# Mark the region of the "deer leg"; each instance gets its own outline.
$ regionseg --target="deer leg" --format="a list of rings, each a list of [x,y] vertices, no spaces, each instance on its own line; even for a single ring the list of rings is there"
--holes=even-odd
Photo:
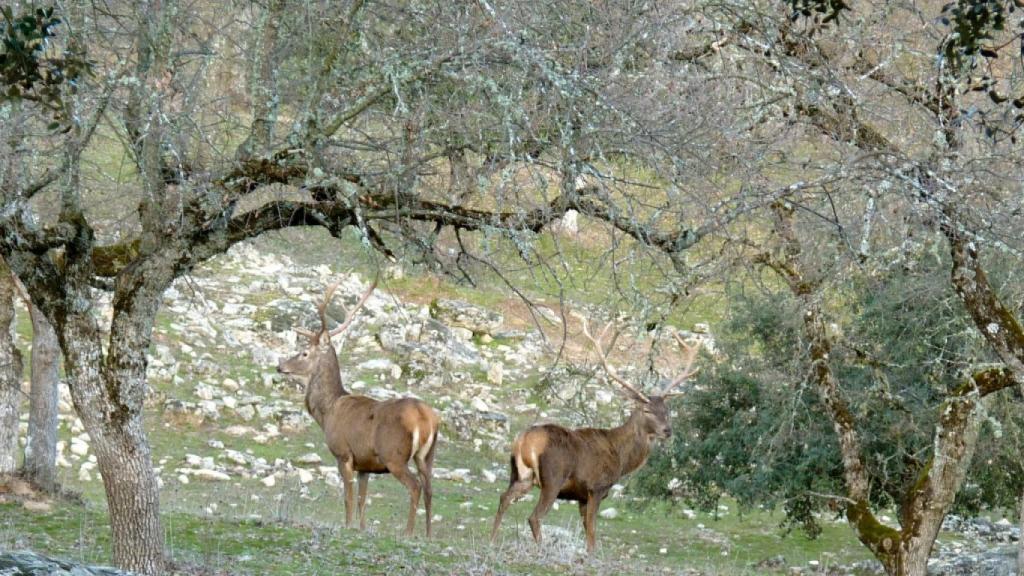
[[[513,501],[527,493],[532,488],[532,484],[531,480],[517,480],[513,479],[506,491],[502,494],[492,530],[491,539],[492,544],[496,541],[502,518],[508,508]]]
[[[596,517],[601,501],[601,499],[595,495],[590,495],[587,500],[584,518],[584,526],[586,539],[587,553],[593,554],[596,544]],[[583,504],[581,501],[581,512],[583,512]]]
[[[358,481],[358,507],[360,530],[365,530],[366,528],[365,514],[367,494],[369,473],[365,472],[359,472],[357,477]]]
[[[344,488],[346,527],[352,527],[352,513],[355,507],[354,504],[353,478],[354,476],[353,461],[349,459],[347,460],[339,460],[338,468],[342,479]]]
[[[411,536],[414,530],[415,518],[420,496],[420,484],[408,468],[404,462],[397,465],[389,465],[388,470],[394,476],[406,487],[410,495],[410,506],[408,519],[405,534],[407,536]]]
[[[533,536],[537,544],[540,545],[542,541],[541,528],[541,520],[549,511],[556,499],[562,483],[548,482],[542,482],[541,493],[539,500],[528,520],[530,525]]]
[[[431,483],[432,469],[432,462],[417,456],[415,460],[419,478],[422,487],[426,517],[426,533],[428,540],[431,536],[432,510],[432,487]]]

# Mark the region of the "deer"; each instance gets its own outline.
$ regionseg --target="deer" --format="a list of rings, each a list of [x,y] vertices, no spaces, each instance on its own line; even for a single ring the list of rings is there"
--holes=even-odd
[[[592,335],[585,316],[572,312],[582,323],[583,333],[591,343],[610,381],[614,381],[634,404],[632,412],[625,422],[613,429],[585,428],[571,429],[555,424],[534,425],[521,433],[513,441],[510,459],[510,484],[501,496],[491,535],[492,544],[496,542],[502,518],[512,502],[522,497],[536,485],[541,489],[540,497],[529,519],[532,535],[538,545],[542,543],[541,522],[557,499],[577,501],[580,515],[585,531],[587,554],[593,554],[596,544],[596,517],[602,501],[620,478],[644,466],[654,441],[670,438],[672,431],[666,400],[681,393],[675,390],[699,371],[693,365],[701,343],[689,344],[677,332],[672,334],[682,351],[682,372],[657,394],[645,394],[621,377],[610,364],[601,343],[613,322],[609,322],[596,338]]]
[[[353,477],[358,479],[358,500],[359,530],[366,530],[365,512],[369,475],[374,474],[391,474],[409,491],[410,503],[405,535],[412,536],[421,492],[423,497],[426,515],[426,536],[431,537],[432,501],[431,478],[440,422],[438,415],[426,402],[413,398],[379,400],[348,392],[342,384],[337,353],[330,339],[347,331],[376,286],[376,278],[351,310],[345,307],[345,322],[329,331],[326,310],[339,282],[329,285],[317,309],[322,327],[317,332],[301,327],[293,327],[294,331],[309,341],[296,355],[278,362],[278,373],[299,378],[305,385],[305,407],[324,433],[327,446],[335,458],[344,487],[346,526],[351,528],[353,521]],[[410,471],[409,464],[415,464],[417,475]]]

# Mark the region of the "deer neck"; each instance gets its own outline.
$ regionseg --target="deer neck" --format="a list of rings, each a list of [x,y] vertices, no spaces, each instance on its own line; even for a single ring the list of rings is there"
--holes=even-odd
[[[642,427],[643,411],[639,408],[635,408],[625,423],[609,430],[609,436],[612,443],[617,449],[621,473],[625,475],[642,466],[646,461],[650,453],[651,439]]]
[[[311,375],[307,384],[305,402],[308,411],[322,429],[324,420],[337,400],[349,394],[344,388],[340,375],[340,371],[335,350],[330,347],[323,360],[317,364],[317,368]]]

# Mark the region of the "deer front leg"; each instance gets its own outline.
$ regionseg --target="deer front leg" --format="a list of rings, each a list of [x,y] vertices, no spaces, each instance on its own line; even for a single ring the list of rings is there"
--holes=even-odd
[[[345,460],[339,459],[338,464],[339,472],[342,478],[344,488],[346,527],[352,527],[352,513],[355,507],[354,502],[353,477],[354,477],[353,460],[350,458]]]
[[[596,517],[601,501],[601,497],[593,494],[589,495],[585,505],[586,509],[584,515],[584,526],[586,539],[587,553],[593,554],[596,544]],[[583,513],[583,503],[581,503],[581,513]]]
[[[369,473],[365,472],[359,472],[357,477],[358,485],[358,507],[360,530],[365,531],[366,527],[365,513],[367,494]]]

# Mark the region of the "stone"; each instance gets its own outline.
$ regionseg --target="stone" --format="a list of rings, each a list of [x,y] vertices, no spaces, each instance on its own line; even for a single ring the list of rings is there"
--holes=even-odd
[[[500,362],[493,362],[488,366],[487,375],[487,381],[500,387],[502,385],[504,370],[504,365]]]
[[[256,413],[255,408],[251,405],[247,404],[247,405],[240,406],[235,408],[235,413],[241,418],[246,421],[250,421],[255,417]]]
[[[311,452],[306,454],[302,455],[295,459],[296,463],[304,465],[318,465],[322,463],[320,455],[314,452]]]
[[[599,517],[607,519],[613,519],[617,518],[618,514],[616,508],[612,507],[603,509],[599,513]]]
[[[261,484],[269,488],[276,486],[276,479],[274,473],[265,477],[260,480]]]
[[[312,473],[308,470],[301,467],[298,471],[298,475],[299,479],[302,484],[307,484],[313,481],[313,477]]]
[[[0,574],[31,576],[130,576],[130,573],[121,571],[113,568],[100,566],[88,566],[57,559],[30,551],[20,550],[0,553]]]
[[[212,481],[228,481],[232,478],[228,474],[216,470],[208,469],[199,469],[192,472],[192,476],[199,480]]]
[[[460,300],[438,298],[433,301],[430,308],[431,316],[449,326],[467,329],[478,334],[492,334],[501,328],[504,320],[501,314],[486,309]]]

